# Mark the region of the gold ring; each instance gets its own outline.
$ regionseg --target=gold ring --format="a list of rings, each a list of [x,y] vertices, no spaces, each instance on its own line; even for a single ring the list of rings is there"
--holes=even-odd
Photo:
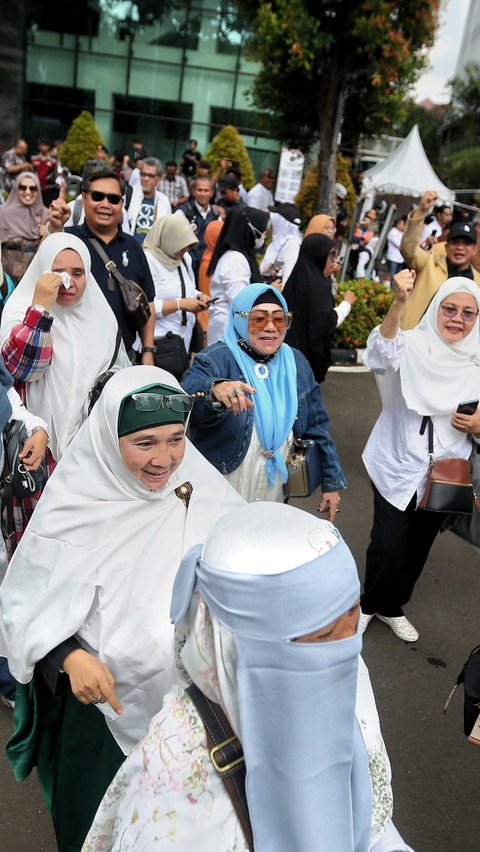
[[[97,704],[99,703],[103,696],[102,691],[97,698],[92,700],[92,704],[98,705]]]

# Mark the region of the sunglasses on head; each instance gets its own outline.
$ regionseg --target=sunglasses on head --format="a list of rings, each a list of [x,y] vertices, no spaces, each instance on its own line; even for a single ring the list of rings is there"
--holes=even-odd
[[[293,316],[292,312],[287,313],[280,309],[272,312],[264,310],[253,310],[249,312],[243,311],[236,311],[235,313],[243,317],[248,319],[248,326],[250,331],[262,331],[271,321],[278,331],[283,331],[290,328]]]
[[[18,190],[22,192],[26,192],[29,191],[33,193],[37,193],[38,189],[35,185],[25,185],[23,184],[18,186]]]
[[[107,193],[95,190],[89,190],[88,193],[91,197],[94,202],[100,202],[107,199],[110,204],[115,205],[119,204],[123,198],[120,194],[112,193]]]
[[[169,408],[174,412],[188,413],[192,408],[196,397],[185,394],[163,394],[156,392],[139,392],[131,395],[135,405],[135,408],[139,411],[155,411],[161,408]]]

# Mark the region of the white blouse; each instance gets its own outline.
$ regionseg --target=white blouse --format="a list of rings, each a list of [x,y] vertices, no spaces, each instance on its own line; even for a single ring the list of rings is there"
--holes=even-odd
[[[168,300],[182,298],[182,292],[179,268],[167,269],[148,251],[145,252],[155,287],[155,296],[154,300],[155,312],[155,338],[163,336],[169,331],[182,335],[187,353],[189,349],[195,320],[195,313],[186,311],[187,324],[182,326],[182,310],[163,316],[163,301]],[[182,258],[181,269],[185,286],[185,298],[197,298],[199,293],[196,288],[192,267],[191,259],[188,253]]]
[[[366,445],[362,458],[370,478],[383,497],[397,509],[405,510],[416,491],[418,506],[425,489],[429,464],[428,447],[428,429],[420,436],[422,417],[407,407],[402,393],[399,368],[404,345],[404,336],[401,329],[393,340],[383,338],[377,326],[369,335],[364,363],[376,376],[383,407]],[[472,446],[469,436],[458,431],[458,439],[446,447],[441,446],[434,435],[434,457],[454,457],[469,459]],[[452,415],[455,407],[452,402]]]
[[[231,302],[236,295],[246,286],[250,285],[251,271],[248,261],[241,252],[228,250],[219,260],[212,276],[210,288],[211,298],[219,300],[210,305],[207,335],[208,345],[214,343],[222,336],[227,324]]]

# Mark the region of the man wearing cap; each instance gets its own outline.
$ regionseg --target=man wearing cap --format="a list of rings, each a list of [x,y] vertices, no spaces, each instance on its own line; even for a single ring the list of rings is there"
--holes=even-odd
[[[274,199],[271,191],[275,182],[276,172],[271,168],[263,168],[260,173],[259,182],[252,187],[247,194],[247,205],[268,212],[270,206],[274,204]]]
[[[216,200],[216,205],[225,211],[225,215],[234,208],[245,207],[245,203],[241,200],[238,181],[235,175],[229,174],[220,178],[218,182],[218,189],[220,196],[220,198]]]
[[[269,206],[272,237],[259,268],[262,274],[272,280],[282,278],[282,289],[285,284],[297,260],[302,240],[300,229],[301,221],[301,213],[297,205],[289,202],[277,203]]]
[[[467,222],[457,222],[451,226],[446,242],[437,243],[426,252],[420,245],[425,216],[438,198],[435,191],[425,191],[417,208],[408,214],[400,249],[408,267],[414,269],[417,273],[414,289],[402,316],[401,327],[405,330],[416,326],[434,295],[444,281],[451,277],[462,276],[473,280],[480,285],[480,273],[471,265],[476,248],[477,237],[475,226]]]

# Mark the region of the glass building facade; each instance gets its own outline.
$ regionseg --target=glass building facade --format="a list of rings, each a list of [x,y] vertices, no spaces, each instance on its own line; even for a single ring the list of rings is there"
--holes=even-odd
[[[132,153],[132,138],[139,138],[153,156],[178,161],[190,138],[197,138],[200,152],[206,152],[210,141],[224,124],[233,124],[239,130],[249,151],[256,173],[264,165],[278,166],[280,144],[259,127],[258,118],[250,104],[246,92],[252,84],[257,66],[245,56],[245,37],[238,23],[233,6],[224,0],[218,5],[210,0],[177,3],[166,10],[163,0],[142,0],[136,4],[122,0],[66,0],[59,6],[38,0],[30,5],[26,50],[25,136],[32,141],[43,135],[51,140],[64,138],[72,121],[83,109],[91,112],[110,152]]]

